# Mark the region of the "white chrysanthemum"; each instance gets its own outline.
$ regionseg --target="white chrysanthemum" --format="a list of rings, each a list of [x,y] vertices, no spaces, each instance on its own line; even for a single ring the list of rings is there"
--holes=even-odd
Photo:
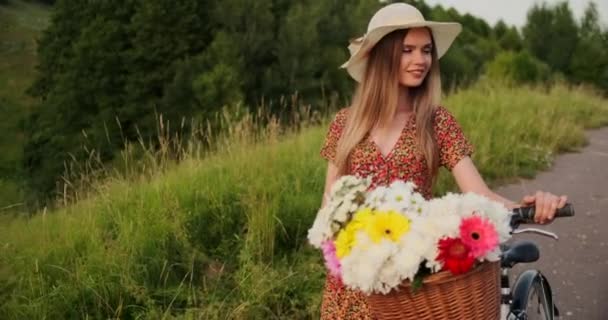
[[[456,198],[450,197],[448,198],[440,198],[434,199],[425,203],[423,211],[425,212],[425,216],[421,218],[421,227],[424,233],[436,239],[446,236],[451,237],[457,236],[461,217],[454,213],[458,206]]]
[[[361,205],[356,201],[359,195],[364,195],[371,182],[369,179],[352,176],[343,176],[332,185],[330,197],[325,207],[319,210],[312,227],[309,231],[308,236],[309,242],[318,249],[323,241],[333,238],[341,225],[345,225],[351,217],[353,213],[360,209]]]
[[[432,233],[430,235],[424,227],[426,220],[420,219],[414,220],[411,224],[411,228],[410,232],[403,236],[401,240],[401,245],[406,251],[410,251],[416,254],[416,255],[425,256],[428,251],[433,247],[435,247],[435,240]]]
[[[413,193],[416,186],[413,182],[409,181],[405,182],[401,180],[394,180],[389,186],[390,189],[398,189],[403,190],[409,193]]]
[[[408,279],[413,282],[414,277],[417,272],[421,262],[423,262],[425,256],[434,250],[435,246],[428,236],[427,236],[419,231],[417,222],[413,222],[411,231],[404,235],[400,240],[399,247],[400,249],[397,254],[396,259],[400,264],[400,275],[402,279]]]
[[[331,227],[331,221],[333,208],[326,206],[319,210],[316,217],[312,227],[308,230],[308,239],[311,245],[315,247],[320,249],[323,242],[331,238],[333,234]]]
[[[395,287],[399,285],[403,280],[400,275],[400,265],[394,254],[385,261],[385,262],[381,267],[379,271],[376,283],[373,287],[374,292],[382,293],[386,294]]]
[[[343,176],[334,183],[331,188],[329,200],[324,208],[321,208],[318,212],[314,222],[308,233],[308,241],[315,247],[320,248],[322,242],[334,237],[335,233],[339,230],[339,226],[345,224],[352,214],[359,209],[360,205],[355,202],[358,193],[365,193],[371,182],[369,179],[360,178],[353,176]]]
[[[404,211],[410,208],[412,195],[410,191],[406,190],[393,188],[389,188],[386,192],[384,206],[389,206],[393,208],[398,211]]]
[[[498,261],[500,260],[501,253],[500,248],[496,248],[496,249],[487,253],[487,254],[482,258],[491,262]]]
[[[371,191],[366,195],[365,206],[374,209],[376,209],[383,205],[386,201],[386,194],[388,190],[389,189],[383,186],[378,186],[380,187],[377,187]]]
[[[373,288],[373,292],[386,294],[387,293],[399,285],[405,280],[416,273],[421,261],[421,257],[414,254],[406,252],[400,244],[391,243],[387,241],[383,241],[390,245],[394,246],[398,249],[392,253],[381,267],[379,271],[377,281]]]
[[[371,183],[370,179],[366,178],[361,178],[350,175],[346,175],[348,176],[343,176],[336,180],[330,189],[330,197],[335,201],[341,200],[345,198],[354,199],[354,195],[358,192],[365,192],[368,188]]]
[[[420,206],[424,202],[424,198],[418,193],[414,192],[415,185],[411,182],[405,182],[397,180],[387,187],[380,187],[370,194],[369,204],[380,210],[393,210],[401,212],[421,212]]]
[[[415,192],[410,199],[410,204],[409,211],[413,212],[420,216],[424,216],[424,206],[426,202],[426,199],[419,193]]]
[[[341,204],[334,210],[333,215],[331,219],[332,221],[336,221],[342,223],[346,222],[347,221],[349,216],[348,215],[350,211],[351,213],[352,202],[346,201]]]
[[[453,215],[444,215],[440,216],[429,216],[422,218],[420,218],[417,224],[417,231],[424,236],[429,245],[425,247],[425,251],[421,253],[422,257],[427,261],[426,265],[434,271],[440,270],[440,264],[436,260],[438,253],[438,244],[439,240],[445,237],[458,237],[459,233],[460,217]]]
[[[342,178],[338,179],[331,185],[330,190],[330,194],[335,194],[339,192],[344,186],[346,180]]]
[[[459,215],[462,211],[461,207],[462,205],[462,194],[448,193],[442,197],[434,199],[431,202],[435,205],[429,213],[429,214],[434,215],[444,215],[442,216],[451,215]]]
[[[374,292],[378,292],[384,287],[378,280],[382,267],[397,251],[397,244],[390,241],[382,241],[377,244],[372,242],[364,232],[358,232],[356,236],[356,244],[348,255],[341,260],[342,276],[343,282],[350,288],[360,290],[368,294]]]
[[[424,260],[421,256],[415,255],[409,253],[404,250],[399,250],[394,258],[399,264],[399,277],[400,279],[398,283],[400,283],[408,278],[412,282],[418,270],[420,265]]]

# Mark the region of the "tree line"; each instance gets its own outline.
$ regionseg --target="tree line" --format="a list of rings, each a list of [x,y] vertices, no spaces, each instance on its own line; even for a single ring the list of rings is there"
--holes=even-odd
[[[52,5],[57,1],[55,0],[25,0],[28,2],[32,2],[39,3],[47,5]],[[11,0],[0,0],[0,5],[10,4]]]
[[[58,0],[54,5],[51,23],[38,42],[38,75],[28,92],[40,101],[24,122],[27,143],[24,147],[24,166],[29,193],[36,200],[49,199],[60,187],[59,178],[68,159],[85,159],[93,149],[102,161],[111,161],[124,146],[125,141],[147,140],[157,134],[157,118],[160,114],[179,133],[190,130],[189,120],[212,121],[213,115],[225,106],[240,104],[253,111],[263,103],[273,115],[282,113],[284,99],[297,93],[300,101],[319,111],[330,101],[346,102],[355,84],[338,66],[348,59],[347,41],[364,33],[370,17],[382,4],[375,0],[256,0]],[[608,31],[601,27],[597,7],[591,3],[580,22],[576,20],[566,1],[554,6],[543,4],[534,6],[522,31],[501,21],[493,26],[479,18],[439,6],[430,7],[422,1],[406,1],[417,7],[427,19],[461,22],[464,31],[441,62],[444,87],[451,88],[467,85],[482,75],[510,78],[518,82],[546,81],[557,77],[573,83],[590,82],[608,93],[608,57],[602,53],[608,50]]]

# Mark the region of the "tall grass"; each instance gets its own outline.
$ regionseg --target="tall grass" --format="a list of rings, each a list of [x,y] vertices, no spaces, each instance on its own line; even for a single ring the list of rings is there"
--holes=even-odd
[[[445,99],[445,105],[455,114],[467,137],[474,145],[475,149],[473,159],[485,179],[493,186],[516,177],[533,177],[536,172],[549,166],[557,153],[576,150],[586,143],[584,129],[608,125],[608,101],[602,98],[600,93],[589,87],[569,87],[560,83],[547,88],[543,86],[522,88],[498,82],[481,82],[468,89],[456,92]],[[449,174],[443,172],[434,191],[440,194],[456,188]]]
[[[14,219],[0,224],[0,315],[7,319],[133,318],[152,319],[293,319],[318,318],[324,274],[320,256],[306,245],[305,236],[320,203],[326,165],[318,153],[327,129],[327,120],[321,126],[306,126],[294,133],[272,124],[262,131],[245,118],[227,134],[212,154],[186,152],[179,164],[167,164],[129,176],[121,174],[95,183],[94,193],[53,212],[43,212],[29,219]],[[584,128],[608,124],[608,102],[586,89],[557,86],[547,89],[517,88],[482,84],[448,97],[445,103],[461,123],[466,134],[476,147],[474,159],[485,176],[494,182],[518,175],[530,176],[537,170],[546,167],[557,152],[574,149],[584,144]],[[444,174],[437,187],[437,193],[454,187]]]

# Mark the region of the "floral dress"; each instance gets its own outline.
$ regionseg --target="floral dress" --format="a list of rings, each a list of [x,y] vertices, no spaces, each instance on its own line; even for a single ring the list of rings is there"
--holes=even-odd
[[[363,177],[371,177],[372,181],[370,189],[379,186],[386,186],[395,180],[413,181],[417,187],[417,191],[427,198],[431,198],[432,190],[432,179],[422,152],[416,145],[415,141],[416,131],[415,117],[410,117],[393,148],[385,157],[367,133],[364,138],[352,151],[349,166],[349,173]],[[328,275],[326,281],[321,310],[321,319],[325,320],[334,319],[374,319],[367,305],[365,298],[361,292],[348,289],[343,286],[338,278]],[[443,107],[437,107],[434,116],[434,125],[435,137],[439,150],[440,164],[450,170],[463,158],[472,154],[473,148],[467,140],[453,115]],[[337,146],[347,119],[349,108],[344,108],[337,113],[331,124],[320,154],[329,161],[335,161]]]

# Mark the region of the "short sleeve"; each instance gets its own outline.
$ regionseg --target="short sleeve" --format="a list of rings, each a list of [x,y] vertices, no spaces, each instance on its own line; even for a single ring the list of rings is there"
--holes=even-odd
[[[329,161],[334,162],[335,160],[337,150],[338,142],[342,134],[343,128],[345,127],[347,114],[347,107],[337,112],[333,120],[330,125],[323,145],[320,152],[321,156]]]
[[[443,107],[438,107],[435,112],[434,123],[435,136],[438,144],[440,157],[440,164],[450,170],[462,159],[473,154],[473,147],[466,138],[460,126],[453,115],[448,110]]]

